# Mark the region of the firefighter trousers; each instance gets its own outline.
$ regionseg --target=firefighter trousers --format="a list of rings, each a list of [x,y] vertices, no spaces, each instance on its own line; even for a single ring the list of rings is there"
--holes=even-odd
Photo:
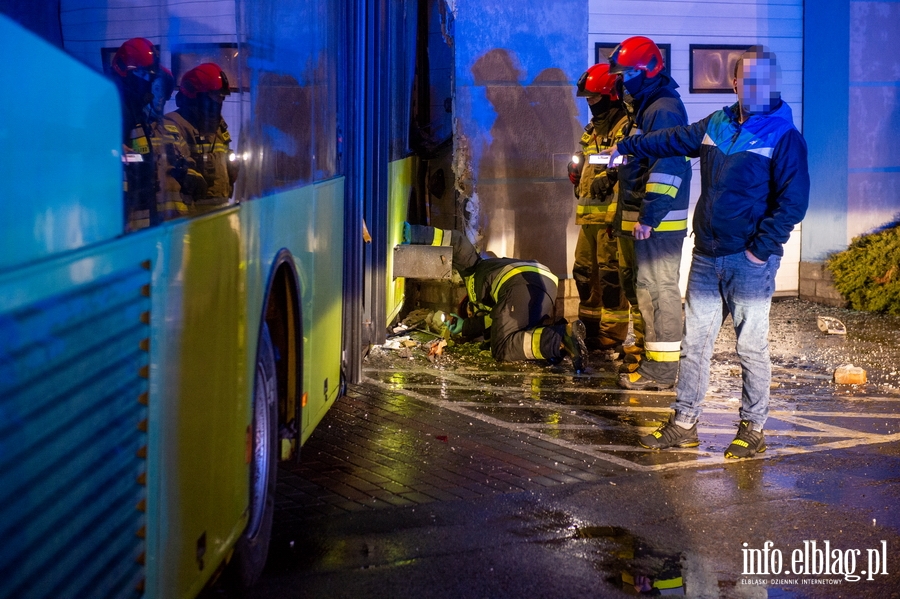
[[[506,283],[501,290],[497,303],[491,311],[491,354],[498,361],[513,361],[542,359],[555,360],[563,356],[562,339],[565,332],[565,324],[549,326],[553,321],[555,309],[556,289],[554,284],[553,289],[528,283],[518,275]]]
[[[644,323],[638,303],[636,288],[636,273],[634,247],[634,237],[617,237],[619,275],[622,290],[629,305],[630,317],[635,346],[640,349],[643,358],[645,330]]]
[[[677,377],[680,354],[680,346],[683,333],[683,315],[679,279],[684,237],[678,236],[654,235],[644,241],[624,238],[626,247],[630,243],[633,248],[633,270],[634,292],[644,325],[644,352],[638,372],[659,382],[674,383]]]
[[[578,316],[586,325],[588,342],[603,348],[611,348],[622,344],[626,339],[628,333],[629,313],[629,304],[623,291],[620,279],[617,241],[607,234],[608,224],[587,224],[581,226],[576,244],[573,275],[580,298]]]

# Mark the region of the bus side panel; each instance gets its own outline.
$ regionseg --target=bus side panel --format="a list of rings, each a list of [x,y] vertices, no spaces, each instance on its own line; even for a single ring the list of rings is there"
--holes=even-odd
[[[303,429],[300,442],[305,442],[339,394],[341,383],[343,305],[342,301],[344,249],[344,182],[342,178],[315,185],[313,224],[317,223],[311,239],[315,239],[313,262],[313,285],[304,296],[304,353],[305,359],[304,390],[307,394],[307,406],[303,411]]]
[[[389,163],[388,168],[389,183],[388,188],[388,222],[387,226],[388,236],[387,242],[386,305],[386,323],[390,324],[399,313],[404,300],[405,278],[393,278],[393,248],[402,242],[402,227],[407,218],[408,205],[413,192],[417,162],[417,157],[412,156]]]
[[[137,235],[89,250],[76,252],[0,277],[0,539],[0,596],[21,598],[92,597],[137,597],[145,586],[148,489],[148,395],[151,288],[152,236]]]
[[[168,260],[159,264],[154,276],[155,331],[159,336],[159,347],[151,350],[153,363],[151,409],[156,410],[158,443],[151,454],[159,457],[157,466],[158,506],[158,562],[153,569],[158,575],[158,597],[193,597],[227,554],[244,527],[249,494],[247,452],[252,376],[251,352],[256,342],[248,343],[245,272],[238,209],[233,209],[163,227],[169,234],[160,239],[159,253]]]
[[[343,308],[342,304],[344,178],[337,178],[324,183],[304,186],[246,202],[241,206],[248,258],[249,302],[250,310],[248,330],[255,331],[261,314],[265,282],[274,259],[281,249],[288,249],[294,259],[300,291],[303,349],[302,393],[306,395],[306,405],[302,408],[301,443],[305,441],[339,393]],[[253,313],[258,305],[259,314]]]

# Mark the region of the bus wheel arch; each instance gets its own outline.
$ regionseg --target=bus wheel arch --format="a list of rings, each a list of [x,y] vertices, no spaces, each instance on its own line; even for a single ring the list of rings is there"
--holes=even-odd
[[[255,369],[251,428],[250,467],[250,489],[247,526],[237,543],[229,568],[231,581],[242,588],[249,588],[262,573],[268,555],[274,510],[276,474],[279,458],[285,459],[282,436],[294,437],[296,441],[290,446],[299,447],[300,400],[301,384],[300,354],[302,341],[299,294],[292,257],[283,249],[276,258],[271,269],[266,290],[266,298],[259,330]]]

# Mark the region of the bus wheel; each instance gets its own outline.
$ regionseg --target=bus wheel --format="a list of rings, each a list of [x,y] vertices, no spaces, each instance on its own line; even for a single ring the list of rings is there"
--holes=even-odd
[[[229,568],[234,579],[243,589],[251,586],[260,576],[266,561],[270,541],[273,517],[277,458],[277,386],[274,349],[267,325],[263,323],[257,354],[254,388],[252,434],[253,444],[251,461],[249,518],[247,527],[235,547],[235,553]]]

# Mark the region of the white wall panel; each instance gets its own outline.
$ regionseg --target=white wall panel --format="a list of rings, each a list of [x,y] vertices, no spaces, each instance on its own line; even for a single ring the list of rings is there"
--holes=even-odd
[[[645,35],[659,44],[671,44],[670,69],[673,78],[677,83],[692,123],[735,101],[735,94],[716,94],[690,93],[690,44],[752,45],[764,44],[777,54],[782,71],[782,96],[791,106],[796,127],[802,128],[803,0],[590,0],[586,67],[594,63],[595,43],[616,43],[634,35]],[[798,227],[785,247],[785,255],[776,283],[778,293],[785,294],[797,291],[799,278],[800,236]],[[692,180],[691,212],[699,195],[700,174],[696,163]],[[689,236],[684,250],[688,256],[693,246],[693,238]],[[688,260],[682,269],[682,290],[686,282]]]

